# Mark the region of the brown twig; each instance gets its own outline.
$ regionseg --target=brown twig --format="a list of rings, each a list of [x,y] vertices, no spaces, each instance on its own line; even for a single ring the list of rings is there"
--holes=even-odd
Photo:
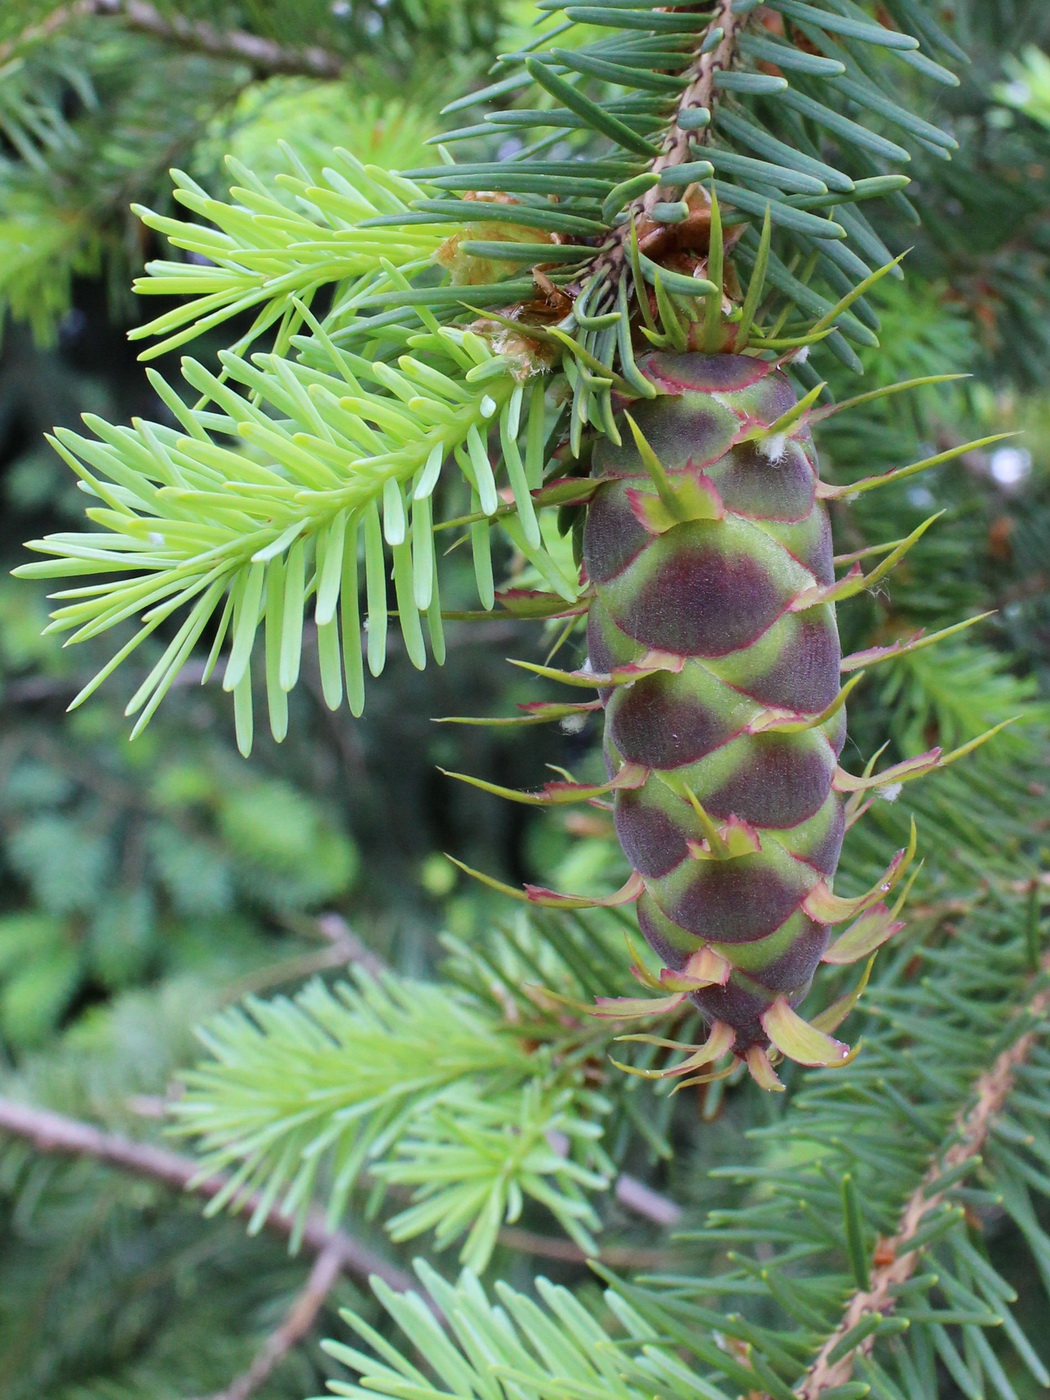
[[[595,1258],[610,1267],[632,1269],[666,1269],[673,1260],[673,1254],[667,1249],[624,1246],[603,1246],[595,1253],[589,1253],[569,1239],[545,1235],[516,1227],[506,1226],[499,1231],[498,1239],[501,1244],[528,1254],[569,1263],[582,1265]]]
[[[193,1158],[106,1131],[77,1119],[0,1097],[0,1131],[22,1138],[44,1154],[89,1158],[129,1173],[151,1179],[167,1187],[211,1199],[226,1187],[228,1179],[222,1172],[199,1180],[199,1165]],[[410,1277],[346,1234],[328,1229],[320,1212],[309,1212],[302,1235],[303,1243],[316,1254],[337,1245],[346,1271],[363,1279],[375,1274],[400,1292],[415,1286]],[[629,1177],[620,1177],[614,1191],[621,1204],[644,1217],[664,1225],[675,1223],[681,1213],[674,1203]],[[507,1228],[500,1233],[501,1242],[531,1252],[578,1262],[588,1257],[574,1243]],[[265,1227],[287,1238],[293,1233],[294,1221],[274,1208],[265,1216]],[[167,1100],[149,1098],[135,1104],[150,1118],[165,1117]],[[238,1198],[242,1210],[249,1215],[259,1202],[257,1193]]]
[[[55,1112],[0,1097],[0,1130],[29,1142],[39,1153],[91,1159],[134,1175],[149,1179],[174,1190],[212,1199],[228,1186],[228,1177],[219,1172],[200,1180],[200,1166],[194,1159],[150,1144],[136,1141]],[[337,1253],[341,1270],[364,1281],[374,1274],[399,1292],[416,1287],[411,1277],[345,1232],[329,1230],[320,1211],[309,1211],[301,1236],[303,1244],[315,1254]],[[289,1239],[296,1223],[273,1206],[264,1216],[264,1225],[274,1233]],[[257,1192],[238,1199],[243,1210],[249,1214],[260,1202]]]
[[[617,1179],[614,1186],[614,1194],[618,1202],[628,1210],[658,1225],[669,1227],[679,1224],[683,1211],[678,1204],[637,1179],[622,1173]]]
[[[221,999],[223,1003],[230,1003],[290,982],[304,980],[325,971],[352,964],[376,978],[388,970],[387,964],[362,941],[338,913],[328,912],[315,917],[291,913],[281,917],[280,922],[297,936],[321,936],[327,945],[318,950],[282,960],[239,978],[225,988]]]
[[[871,1352],[877,1336],[871,1334],[835,1362],[830,1356],[853,1327],[871,1315],[889,1316],[895,1305],[894,1290],[912,1277],[921,1259],[921,1251],[910,1246],[922,1224],[944,1203],[945,1193],[937,1190],[937,1183],[967,1161],[978,1157],[1013,1085],[1015,1072],[1042,1038],[1039,1029],[1029,1029],[1004,1050],[975,1084],[972,1106],[957,1121],[954,1143],[943,1156],[934,1161],[904,1207],[897,1232],[879,1251],[889,1262],[872,1268],[869,1289],[853,1295],[837,1328],[826,1341],[797,1393],[800,1400],[817,1400],[829,1391],[850,1381],[857,1358]],[[1043,1018],[1050,1009],[1050,988],[1033,996],[1026,1009],[1025,1021]],[[1050,955],[1042,963],[1043,974],[1050,973]]]
[[[29,26],[14,38],[0,45],[0,65],[5,64],[23,48],[34,43],[44,41],[76,17],[78,6],[73,4],[59,7],[42,21],[34,25]]]
[[[719,0],[716,8],[704,31],[700,46],[715,29],[721,28],[724,34],[718,44],[707,53],[697,51],[675,113],[666,130],[659,155],[653,160],[652,171],[659,174],[688,161],[691,155],[690,142],[705,142],[711,126],[692,131],[678,123],[686,111],[702,107],[710,109],[714,101],[716,73],[731,65],[736,55],[739,32],[746,24],[751,15],[734,13],[731,0]],[[606,246],[592,264],[592,272],[605,267],[615,280],[622,275],[628,263],[628,251],[633,229],[637,228],[639,220],[647,220],[654,205],[659,199],[659,185],[655,185],[628,207],[628,217],[620,224],[611,246]]]
[[[245,31],[220,29],[204,21],[191,20],[179,15],[165,15],[143,0],[75,0],[70,4],[58,7],[44,21],[25,30],[15,39],[0,46],[0,65],[29,44],[46,40],[68,24],[88,17],[111,17],[121,19],[129,28],[187,49],[213,57],[249,63],[257,72],[333,79],[339,77],[346,65],[345,59],[320,47],[290,48]]]
[[[738,34],[747,21],[748,14],[734,13],[731,0],[720,0],[704,36],[717,28],[723,29],[723,36],[718,45],[707,53],[698,54],[692,67],[692,76],[681,97],[674,118],[666,130],[660,156],[654,161],[652,169],[658,174],[690,160],[690,141],[705,141],[709,126],[698,131],[681,128],[679,118],[688,110],[700,108],[711,109],[714,98],[716,74],[729,67],[735,57]],[[648,213],[658,198],[659,187],[655,186],[642,199],[642,211]]]
[[[287,1353],[310,1332],[324,1303],[343,1271],[343,1261],[338,1247],[328,1246],[318,1255],[305,1285],[296,1298],[280,1325],[268,1336],[247,1370],[211,1400],[247,1400],[264,1382]]]

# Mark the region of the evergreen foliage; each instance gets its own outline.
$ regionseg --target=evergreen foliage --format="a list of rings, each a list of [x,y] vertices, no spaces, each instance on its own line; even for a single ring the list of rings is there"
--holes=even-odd
[[[2,1092],[153,1143],[178,1133],[206,1175],[228,1173],[205,1212],[90,1160],[63,1162],[12,1138],[1,1159],[0,1389],[89,1400],[220,1393],[278,1324],[303,1270],[265,1237],[277,1211],[308,1249],[320,1212],[394,1259],[428,1248],[418,1297],[345,1279],[330,1295],[325,1358],[303,1346],[262,1383],[260,1394],[437,1397],[661,1396],[1031,1400],[1049,1387],[1050,1170],[1045,838],[1048,481],[1046,366],[1047,17],[1040,3],[906,0],[720,0],[668,8],[640,0],[552,0],[504,7],[433,0],[348,5],[18,4],[0,17],[0,296],[12,323],[1,389],[12,514],[44,558],[16,572],[60,584],[49,630],[79,645],[61,656],[36,637],[37,584],[5,587],[0,649],[10,726],[0,789],[0,846],[10,888],[0,915],[0,1033],[8,1056]],[[693,1046],[702,1020],[682,997],[623,1046],[642,1005],[621,950],[634,929],[588,694],[553,690],[583,662],[586,591],[575,554],[595,480],[586,476],[594,442],[621,444],[622,403],[654,397],[644,354],[690,348],[782,361],[812,418],[841,566],[873,570],[938,511],[948,514],[841,612],[845,652],[896,647],[851,695],[846,767],[906,765],[922,749],[963,750],[1009,722],[994,742],[918,783],[877,789],[847,843],[836,893],[869,891],[916,819],[924,862],[909,883],[908,921],[871,968],[817,974],[860,1053],[835,1071],[780,1067],[787,1093],[774,1100],[740,1073],[669,1093],[667,1052]],[[146,319],[130,331],[149,378],[110,403],[66,363],[55,413],[34,400],[28,365],[53,366],[84,286],[108,278],[116,317],[132,270]],[[540,758],[592,802],[515,826],[491,794],[535,784]],[[446,727],[405,758],[407,713],[481,713],[479,733]],[[434,858],[441,845],[508,878],[468,889]],[[456,797],[432,797],[432,764],[483,774]],[[77,476],[77,493],[35,447],[45,412],[58,454]],[[503,726],[515,701],[525,723],[561,721],[516,743]],[[533,1276],[528,1248],[560,1259],[558,1283]],[[511,676],[495,665],[508,644],[538,658]],[[316,951],[336,912],[361,933]],[[116,740],[120,681],[136,744]],[[862,479],[914,466],[885,491]],[[647,1225],[628,1213],[642,1182]],[[643,980],[659,968],[631,944]]]

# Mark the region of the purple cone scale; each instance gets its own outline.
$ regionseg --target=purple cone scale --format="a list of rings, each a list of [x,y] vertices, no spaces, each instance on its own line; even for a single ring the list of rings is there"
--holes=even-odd
[[[619,420],[621,445],[603,438],[594,449],[593,473],[601,482],[589,508],[583,543],[584,568],[594,596],[588,624],[589,669],[603,675],[623,666],[665,667],[604,689],[605,749],[611,779],[627,764],[645,769],[644,783],[615,791],[615,823],[623,849],[645,887],[638,904],[639,925],[649,945],[672,973],[686,973],[705,948],[729,965],[723,979],[690,993],[707,1022],[732,1028],[736,1055],[771,1044],[763,1018],[776,1003],[800,1004],[829,942],[829,928],[805,906],[819,886],[828,887],[837,865],[844,827],[842,800],[831,786],[845,734],[842,709],[822,718],[839,696],[841,658],[834,609],[818,595],[833,582],[830,527],[817,493],[817,465],[804,414],[781,431],[776,425],[797,401],[788,377],[773,364],[742,355],[652,354],[639,363],[659,395],[635,403]]]
[[[857,777],[838,765],[846,734],[844,700],[867,666],[891,659],[958,629],[841,656],[834,606],[881,580],[937,517],[882,550],[883,560],[865,575],[858,562],[836,580],[825,500],[888,484],[898,473],[886,472],[843,487],[820,482],[808,421],[817,390],[800,401],[781,366],[748,355],[653,352],[636,363],[656,392],[621,408],[615,433],[594,443],[582,558],[587,612],[588,663],[572,674],[537,665],[528,668],[575,687],[596,686],[599,702],[524,706],[528,723],[604,708],[606,783],[548,782],[539,793],[522,793],[458,773],[476,787],[532,805],[591,802],[611,794],[617,835],[633,872],[620,891],[600,898],[529,886],[521,893],[461,865],[487,883],[540,906],[575,909],[636,903],[640,929],[664,967],[658,976],[636,965],[631,971],[658,996],[598,998],[595,1006],[570,1003],[585,1014],[621,1021],[670,1014],[690,998],[710,1027],[704,1045],[689,1047],[657,1037],[657,1045],[688,1050],[686,1058],[655,1073],[703,1084],[733,1071],[727,1057],[743,1060],[761,1088],[784,1089],[773,1068],[780,1057],[810,1066],[843,1066],[856,1053],[832,1037],[862,993],[868,975],[807,1022],[798,1012],[820,961],[839,967],[866,961],[904,925],[897,920],[914,873],[890,907],[886,899],[916,857],[916,825],[877,883],[862,895],[845,899],[832,891],[844,834],[880,791],[892,799],[903,783],[955,761],[998,730],[944,754],[940,747]]]

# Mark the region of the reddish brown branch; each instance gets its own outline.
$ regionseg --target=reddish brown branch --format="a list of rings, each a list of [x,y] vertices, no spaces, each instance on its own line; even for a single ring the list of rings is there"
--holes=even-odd
[[[67,24],[83,18],[98,17],[118,17],[130,28],[169,43],[217,58],[246,62],[260,73],[296,75],[330,79],[338,77],[345,67],[345,60],[321,47],[289,48],[246,31],[221,29],[204,21],[192,20],[176,14],[163,14],[144,0],[75,0],[69,4],[58,7],[42,22],[27,29],[16,39],[0,46],[0,64],[28,45],[51,37]]]
[[[833,1351],[853,1328],[870,1315],[889,1316],[895,1305],[894,1290],[912,1277],[921,1259],[921,1251],[910,1246],[923,1223],[944,1204],[945,1194],[936,1188],[947,1173],[978,1157],[1013,1086],[1015,1072],[1041,1040],[1041,1032],[1034,1028],[1020,1035],[976,1081],[971,1108],[957,1119],[955,1141],[943,1156],[934,1161],[904,1207],[896,1234],[888,1241],[884,1241],[880,1252],[889,1262],[872,1268],[869,1289],[853,1295],[838,1326],[825,1343],[797,1393],[800,1400],[818,1400],[830,1390],[850,1382],[857,1357],[871,1353],[877,1336],[871,1334],[837,1361],[830,1360]],[[1050,988],[1035,995],[1026,1008],[1027,1017],[1039,1021],[1050,1009]],[[1042,963],[1043,973],[1050,973],[1050,955]]]
[[[682,1209],[677,1203],[640,1181],[626,1174],[621,1174],[614,1184],[614,1194],[618,1202],[628,1210],[663,1227],[673,1227],[679,1223],[683,1214]]]
[[[714,101],[716,74],[730,66],[735,56],[739,31],[747,23],[748,15],[734,13],[731,0],[720,0],[705,33],[705,37],[717,28],[723,29],[723,37],[711,51],[697,55],[691,71],[692,76],[679,101],[675,116],[665,134],[661,153],[651,168],[658,174],[690,160],[690,141],[705,141],[709,126],[698,131],[681,127],[678,120],[687,111],[700,108],[711,110]],[[642,202],[642,210],[647,213],[658,199],[657,185],[645,195]]]
[[[343,1271],[343,1261],[339,1248],[334,1244],[328,1246],[318,1255],[305,1285],[297,1296],[281,1324],[268,1336],[248,1369],[229,1386],[212,1400],[247,1400],[265,1381],[283,1358],[310,1332],[324,1303]]]
[[[0,1097],[0,1131],[22,1138],[41,1153],[91,1159],[171,1188],[211,1200],[225,1188],[228,1178],[220,1172],[198,1181],[199,1164],[190,1157],[118,1135],[61,1114]],[[310,1211],[302,1236],[305,1246],[319,1255],[336,1253],[341,1270],[364,1280],[375,1274],[399,1292],[416,1287],[410,1276],[343,1232],[328,1230],[322,1212]],[[681,1213],[673,1202],[628,1177],[620,1177],[614,1191],[623,1206],[664,1226],[675,1221]],[[500,1233],[500,1242],[513,1248],[574,1263],[585,1263],[588,1256],[573,1242],[506,1227]],[[667,1262],[666,1251],[611,1247],[600,1252],[602,1259],[615,1266],[653,1267]],[[264,1219],[265,1227],[286,1238],[292,1234],[293,1221],[273,1208]],[[148,1116],[164,1116],[164,1100],[145,1100]],[[240,1199],[241,1209],[249,1215],[259,1201],[256,1193]]]
[[[667,1269],[673,1263],[674,1255],[667,1249],[624,1246],[602,1246],[596,1254],[587,1252],[570,1239],[549,1236],[512,1226],[505,1226],[498,1232],[499,1243],[527,1254],[572,1264],[584,1265],[594,1258],[610,1267],[637,1270]]]
[[[290,931],[300,937],[321,936],[327,944],[323,948],[274,963],[236,980],[225,988],[222,1000],[227,1003],[260,993],[276,986],[313,977],[321,972],[350,964],[377,978],[387,970],[387,966],[353,931],[343,918],[335,912],[326,912],[317,917],[289,914],[282,916],[281,921]]]
[[[652,171],[659,174],[689,161],[691,153],[690,142],[705,142],[711,127],[695,130],[680,126],[680,120],[687,111],[703,107],[710,111],[714,101],[716,78],[718,72],[731,66],[736,56],[738,36],[751,15],[734,13],[731,0],[719,0],[705,29],[687,76],[687,82],[664,136],[659,155],[653,160]],[[592,270],[607,269],[615,281],[625,271],[632,231],[651,223],[650,212],[659,199],[660,185],[655,185],[627,208],[629,216],[620,224],[611,246],[607,246],[593,262]],[[723,29],[722,39],[707,53],[700,52],[709,35],[719,28]]]
[[[211,1200],[227,1186],[228,1178],[219,1172],[200,1181],[198,1164],[194,1159],[150,1144],[135,1141],[54,1112],[0,1097],[0,1130],[29,1142],[39,1153],[91,1159],[122,1171],[149,1179],[176,1191],[184,1191]],[[378,1276],[399,1292],[416,1286],[407,1274],[344,1232],[328,1230],[322,1212],[310,1210],[302,1235],[303,1243],[313,1252],[338,1258],[340,1270],[366,1281],[372,1275]],[[294,1220],[272,1207],[263,1220],[267,1229],[288,1239],[294,1231]],[[257,1193],[239,1199],[242,1209],[249,1213],[259,1204]]]

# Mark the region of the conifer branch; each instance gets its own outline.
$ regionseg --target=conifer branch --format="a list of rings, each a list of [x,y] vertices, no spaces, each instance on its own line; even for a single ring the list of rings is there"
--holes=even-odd
[[[154,1181],[170,1189],[212,1199],[225,1189],[229,1181],[224,1173],[215,1173],[201,1179],[199,1165],[194,1159],[148,1143],[139,1142],[55,1112],[0,1097],[0,1131],[25,1140],[38,1152],[51,1155],[91,1159],[125,1172]],[[362,1280],[378,1276],[399,1292],[413,1287],[411,1279],[376,1253],[344,1232],[327,1228],[322,1211],[309,1210],[300,1233],[295,1218],[283,1215],[275,1205],[266,1213],[263,1222],[268,1230],[287,1238],[297,1232],[304,1245],[319,1255],[337,1255],[340,1269]],[[248,1212],[258,1205],[259,1195],[253,1192],[240,1202]]]
[[[816,1400],[850,1381],[856,1360],[872,1351],[878,1333],[871,1333],[843,1356],[833,1359],[844,1338],[867,1317],[891,1315],[901,1286],[913,1276],[923,1256],[921,1249],[910,1247],[921,1226],[945,1203],[946,1193],[937,1189],[939,1182],[947,1177],[957,1178],[959,1167],[979,1157],[1013,1087],[1016,1072],[1044,1038],[1037,1023],[1050,1011],[1050,986],[1035,994],[1017,1020],[1028,1028],[999,1054],[993,1063],[975,1082],[972,1106],[956,1120],[952,1146],[932,1164],[904,1206],[896,1235],[881,1244],[879,1254],[890,1262],[872,1267],[869,1290],[854,1293],[837,1328],[827,1339],[797,1393],[800,1400]],[[1050,975],[1050,953],[1041,961],[1041,976]]]
[[[241,30],[224,30],[204,21],[192,20],[177,14],[165,15],[144,0],[77,0],[71,4],[59,7],[43,21],[26,29],[16,38],[0,46],[0,65],[27,45],[48,39],[68,24],[84,18],[99,17],[119,18],[131,29],[207,56],[249,63],[256,72],[268,75],[293,75],[332,79],[339,77],[346,65],[341,57],[318,46],[290,48],[269,39]]]

